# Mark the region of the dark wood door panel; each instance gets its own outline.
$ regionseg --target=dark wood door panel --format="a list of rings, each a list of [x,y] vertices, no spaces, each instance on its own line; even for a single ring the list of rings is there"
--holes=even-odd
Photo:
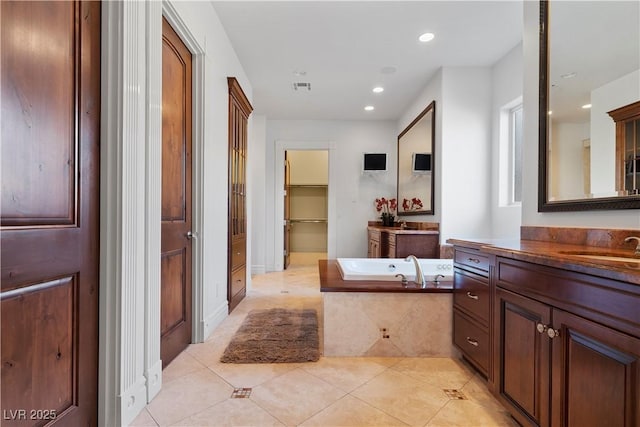
[[[80,66],[77,50],[77,36],[73,30],[77,11],[75,5],[69,2],[3,2],[1,14],[12,18],[2,19],[2,117],[3,123],[2,138],[6,140],[2,148],[2,176],[1,207],[2,225],[73,224],[76,219],[75,165],[76,161],[75,117],[76,103],[76,72]],[[15,169],[21,173],[11,173]]]
[[[21,408],[29,411],[47,408],[59,415],[77,405],[78,355],[80,351],[77,334],[78,324],[77,277],[67,277],[21,288],[3,295],[1,305],[3,329],[3,339],[13,345],[2,347],[2,362],[3,406],[7,408]],[[48,391],[45,393],[31,393],[32,389]]]
[[[100,2],[21,2],[1,1],[1,10],[2,154],[2,225],[0,233],[2,344],[2,414],[11,414],[2,425],[25,425],[42,424],[54,417],[59,426],[97,425],[98,321],[100,66]],[[20,410],[35,409],[38,419],[18,420]]]
[[[161,271],[163,272],[161,282],[161,335],[165,335],[173,329],[186,321],[185,305],[186,303],[185,299],[187,292],[186,285],[186,250],[183,248],[174,251],[163,253],[161,259]]]
[[[179,354],[191,341],[192,320],[191,281],[191,241],[188,236],[192,225],[191,127],[192,72],[190,52],[167,21],[163,18],[162,105],[163,142],[162,149],[161,275],[161,356],[164,367]]]
[[[500,379],[499,390],[501,399],[516,410],[516,419],[523,424],[549,425],[549,373],[550,341],[547,335],[538,331],[538,324],[551,325],[551,308],[536,301],[499,289],[496,291],[498,324],[502,326],[498,337],[499,343],[499,361]]]
[[[554,329],[558,330],[560,335],[553,339],[553,392],[555,396],[564,396],[564,399],[557,399],[552,402],[554,424],[572,426],[595,426],[628,427],[640,425],[640,339],[613,330],[598,324],[560,310],[553,310]]]

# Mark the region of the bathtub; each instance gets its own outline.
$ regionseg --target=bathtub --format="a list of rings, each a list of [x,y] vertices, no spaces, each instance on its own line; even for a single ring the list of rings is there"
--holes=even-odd
[[[395,275],[402,274],[410,281],[415,281],[416,275],[415,267],[413,261],[407,261],[403,258],[337,258],[337,265],[343,280],[378,281],[400,281],[400,278]],[[438,274],[445,277],[438,277],[438,280],[447,282],[453,280],[453,259],[419,259],[426,282],[433,282]]]

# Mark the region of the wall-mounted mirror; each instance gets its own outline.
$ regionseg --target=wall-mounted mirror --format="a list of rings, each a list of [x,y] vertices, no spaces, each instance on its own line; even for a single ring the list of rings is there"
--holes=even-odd
[[[397,197],[398,201],[398,215],[434,214],[434,204],[435,128],[435,101],[432,101],[398,137],[398,151],[397,155],[398,165]]]
[[[605,209],[640,209],[640,142],[640,120],[630,124],[625,136],[616,131],[615,111],[640,101],[640,3],[636,1],[541,1],[540,46],[539,175],[539,211],[563,211]]]

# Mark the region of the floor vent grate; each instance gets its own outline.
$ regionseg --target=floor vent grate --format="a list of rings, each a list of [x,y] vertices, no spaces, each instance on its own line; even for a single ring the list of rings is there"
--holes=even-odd
[[[465,400],[467,399],[465,395],[459,390],[455,389],[443,389],[443,390],[447,396],[451,399],[461,400]]]
[[[290,292],[287,290],[281,290],[280,293],[283,294],[287,294]]]
[[[249,398],[251,394],[252,388],[235,388],[231,396],[231,398]]]

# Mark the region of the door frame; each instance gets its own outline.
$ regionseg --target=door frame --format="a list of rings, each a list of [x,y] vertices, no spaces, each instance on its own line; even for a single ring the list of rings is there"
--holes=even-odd
[[[281,171],[284,164],[284,151],[328,151],[328,213],[327,236],[327,258],[332,259],[337,257],[337,250],[336,227],[337,222],[336,201],[335,197],[337,185],[336,178],[337,174],[335,169],[337,162],[336,144],[332,141],[297,141],[275,140],[275,186],[274,190],[275,198],[274,204],[275,210],[274,237],[275,271],[283,271],[284,231],[283,227],[284,217],[284,175]]]
[[[193,55],[192,70],[192,226],[196,237],[192,245],[192,342],[202,341],[205,335],[203,272],[203,240],[200,235],[203,229],[203,186],[205,50],[172,4],[165,0],[161,2],[102,2],[102,87],[100,207],[100,318],[99,338],[100,356],[99,366],[98,415],[100,425],[129,424],[160,390],[162,383],[162,365],[160,359],[160,240],[162,124],[161,110],[162,100],[162,16],[166,18]]]

